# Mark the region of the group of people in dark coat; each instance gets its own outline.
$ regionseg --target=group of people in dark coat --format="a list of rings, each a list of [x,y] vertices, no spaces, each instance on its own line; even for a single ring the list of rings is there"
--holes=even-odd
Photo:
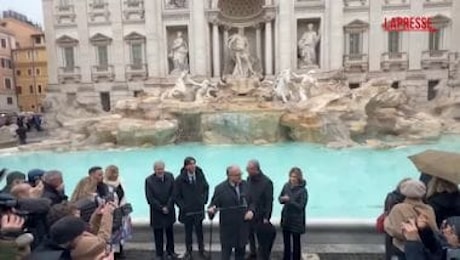
[[[396,189],[388,194],[385,203],[385,208],[386,218],[392,218],[400,220],[398,225],[401,235],[398,239],[403,243],[404,247],[395,247],[395,238],[386,233],[386,259],[393,259],[397,254],[397,259],[418,260],[433,260],[460,259],[460,191],[456,184],[449,181],[422,173],[419,181],[412,180],[408,178],[402,180],[398,185]],[[405,210],[396,210],[397,207],[402,208],[402,205],[408,205],[415,199],[407,195],[407,186],[411,183],[417,183],[420,200],[416,207],[409,207]],[[422,210],[422,206],[430,211]]]
[[[249,161],[246,169],[249,175],[246,181],[242,179],[242,171],[236,164],[226,168],[226,180],[216,186],[208,207],[209,187],[205,174],[201,168],[196,165],[196,160],[192,157],[186,157],[179,175],[175,179],[172,173],[165,171],[165,162],[157,161],[154,165],[154,173],[147,177],[145,183],[145,193],[147,201],[150,206],[150,221],[154,234],[157,259],[175,259],[179,257],[175,252],[173,225],[176,221],[175,204],[179,209],[179,222],[183,224],[185,229],[185,237],[186,251],[181,259],[193,259],[193,230],[196,235],[199,255],[203,259],[209,258],[204,246],[203,223],[206,213],[211,221],[219,211],[221,253],[221,259],[230,260],[233,253],[235,260],[245,260],[246,246],[249,241],[250,249],[247,259],[270,259],[270,254],[276,234],[276,229],[270,223],[273,205],[273,184],[269,177],[262,172],[259,162],[255,160]],[[300,237],[305,231],[305,210],[308,198],[305,181],[299,168],[294,168],[289,172],[290,180],[284,187],[279,197],[280,204],[284,204],[281,223],[285,245],[284,260],[296,260],[301,259]],[[166,255],[164,248],[164,235],[166,235]]]

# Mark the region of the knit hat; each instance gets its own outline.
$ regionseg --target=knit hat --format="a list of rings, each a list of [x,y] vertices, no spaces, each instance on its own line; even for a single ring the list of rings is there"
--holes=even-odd
[[[401,194],[408,198],[416,199],[420,199],[424,197],[426,193],[426,187],[424,183],[418,180],[414,180],[412,179],[406,181],[402,183],[400,188],[401,192]]]
[[[72,252],[72,259],[79,260],[92,260],[96,259],[96,257],[103,253],[106,249],[107,245],[103,240],[94,235],[90,234],[86,235],[85,235],[77,242],[76,246]]]
[[[65,244],[71,242],[85,231],[86,227],[86,223],[79,218],[72,216],[68,216],[61,219],[56,222],[51,226],[49,235],[52,241],[60,245]]]

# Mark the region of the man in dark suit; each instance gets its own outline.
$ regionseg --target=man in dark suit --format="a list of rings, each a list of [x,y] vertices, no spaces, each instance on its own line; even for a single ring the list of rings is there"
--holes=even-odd
[[[176,214],[175,214],[173,193],[174,187],[174,176],[169,172],[165,171],[165,164],[161,161],[154,162],[154,173],[145,179],[145,195],[150,208],[150,224],[153,230],[154,234],[156,253],[157,259],[164,259],[164,247],[163,238],[166,233],[166,250],[168,259],[173,259],[177,258],[174,248],[174,242],[173,225],[176,220]]]
[[[209,186],[202,170],[200,167],[196,166],[196,160],[192,157],[187,157],[184,161],[184,165],[179,176],[177,178],[175,182],[175,201],[179,208],[179,221],[184,224],[185,228],[186,252],[183,258],[186,259],[192,259],[192,242],[193,244],[192,234],[194,228],[197,237],[199,253],[201,257],[207,259],[207,255],[205,254],[203,232],[203,228],[202,223],[204,219],[204,208],[208,200],[209,192]]]
[[[227,168],[227,179],[216,187],[208,211],[209,216],[212,220],[217,211],[220,211],[220,239],[222,250],[221,260],[231,260],[232,251],[235,250],[235,260],[243,260],[245,255],[245,248],[248,241],[249,231],[249,221],[254,214],[248,210],[246,196],[248,187],[246,182],[241,180],[241,171],[239,167],[235,165]]]
[[[255,214],[250,225],[250,235],[249,239],[250,247],[250,254],[249,259],[263,259],[261,260],[269,259],[271,248],[269,241],[258,241],[258,247],[256,247],[256,240],[255,238],[259,229],[270,225],[270,220],[272,212],[273,202],[273,182],[263,173],[257,160],[250,160],[247,165],[248,179],[247,178],[249,194],[248,195],[248,203],[249,209]]]

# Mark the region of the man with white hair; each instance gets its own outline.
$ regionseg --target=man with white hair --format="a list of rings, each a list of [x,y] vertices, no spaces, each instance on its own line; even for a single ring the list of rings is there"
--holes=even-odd
[[[153,168],[154,173],[147,177],[145,181],[145,193],[146,199],[150,207],[150,224],[153,230],[154,234],[156,253],[157,259],[164,259],[164,247],[163,238],[166,234],[166,255],[167,259],[173,259],[177,258],[174,247],[174,242],[173,225],[176,220],[176,216],[174,206],[173,191],[174,193],[174,178],[172,173],[165,171],[165,163],[162,161],[155,161]]]
[[[67,200],[68,198],[65,194],[64,188],[64,184],[62,174],[60,171],[54,170],[50,170],[52,171],[48,171],[43,175],[43,179],[44,189],[42,197],[51,200],[52,204],[53,205],[58,204],[62,202]]]

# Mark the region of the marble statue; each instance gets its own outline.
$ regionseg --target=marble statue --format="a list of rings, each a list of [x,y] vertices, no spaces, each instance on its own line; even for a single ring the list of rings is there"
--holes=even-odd
[[[217,85],[212,83],[207,79],[204,80],[200,83],[197,82],[192,80],[193,79],[188,79],[188,82],[197,87],[198,87],[195,93],[195,102],[199,103],[209,99],[216,97],[212,94],[217,92]]]
[[[170,90],[163,92],[161,96],[160,95],[160,100],[163,101],[169,99],[180,99],[180,98],[185,96],[188,91],[185,81],[188,76],[188,72],[184,71],[183,71],[176,81],[175,86]]]
[[[309,73],[299,75],[294,73],[292,73],[293,77],[296,79],[300,79],[300,84],[295,84],[296,86],[296,93],[295,94],[300,102],[303,102],[308,100],[308,96],[310,93],[310,89],[318,84],[317,80],[311,74],[311,72],[307,72]]]
[[[186,0],[166,0],[166,7],[169,8],[186,8],[186,2],[187,4]]]
[[[249,51],[249,44],[248,39],[244,36],[236,33],[229,37],[227,44],[232,60],[234,64],[232,75],[236,77],[247,78],[257,75],[257,74],[253,67],[253,61]]]
[[[320,39],[320,35],[314,30],[314,26],[311,22],[307,26],[307,30],[302,36],[298,43],[299,55],[300,56],[299,61],[299,68],[303,69],[308,67],[317,65],[316,48],[317,44],[318,44]]]
[[[171,48],[169,55],[169,57],[172,61],[173,67],[171,74],[178,74],[182,72],[187,71],[189,70],[188,55],[189,50],[188,45],[186,41],[183,37],[183,33],[179,31],[176,37],[172,43]]]
[[[278,77],[277,75],[274,91],[275,97],[279,99],[284,103],[287,103],[290,98],[290,90],[289,85],[291,81],[291,73],[290,69],[286,69],[279,73]]]

